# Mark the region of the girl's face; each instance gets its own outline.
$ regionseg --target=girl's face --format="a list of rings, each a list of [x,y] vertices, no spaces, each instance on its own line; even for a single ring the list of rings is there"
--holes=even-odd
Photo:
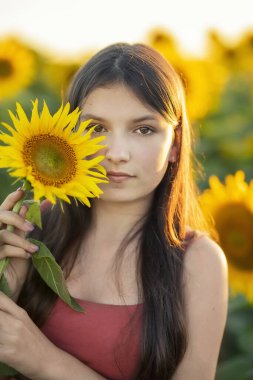
[[[126,86],[117,84],[104,88],[97,88],[88,95],[83,104],[82,109],[81,120],[93,119],[91,125],[98,124],[93,134],[94,137],[103,135],[107,138],[101,143],[107,147],[100,150],[97,154],[106,156],[101,163],[105,168],[109,179],[109,184],[100,184],[100,188],[105,192],[99,198],[107,201],[120,202],[129,202],[141,199],[149,199],[165,174],[169,161],[173,161],[176,154],[176,149],[173,145],[173,140],[174,134],[173,127],[157,112],[147,105],[142,103],[131,90]]]

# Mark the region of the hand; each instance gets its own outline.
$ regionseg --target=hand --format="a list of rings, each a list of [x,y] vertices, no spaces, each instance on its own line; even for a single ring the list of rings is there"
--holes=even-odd
[[[27,314],[26,311],[18,306],[7,296],[4,293],[0,292],[0,361],[8,365],[30,379],[45,379],[43,372],[49,363],[57,354],[57,347],[50,341],[46,337],[34,323]]]
[[[30,258],[30,254],[36,252],[36,246],[33,246],[29,241],[25,239],[27,233],[31,231],[33,227],[30,223],[25,221],[25,216],[27,212],[27,206],[22,206],[19,214],[11,211],[18,200],[22,198],[23,194],[23,190],[18,190],[10,194],[9,194],[0,207],[0,259],[7,257],[11,258],[8,266],[5,271],[5,275],[8,283],[13,295],[12,299],[17,299],[17,297],[25,280],[29,264],[28,259]],[[11,225],[15,227],[13,232],[7,231],[6,226]]]

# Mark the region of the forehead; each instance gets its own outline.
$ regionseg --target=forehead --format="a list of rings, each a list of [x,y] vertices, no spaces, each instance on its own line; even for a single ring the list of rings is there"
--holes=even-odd
[[[154,115],[158,119],[163,119],[162,115],[161,115],[150,106],[137,97],[137,95],[128,87],[122,84],[117,84],[109,87],[105,87],[97,88],[90,93],[83,102],[81,107],[83,116],[87,113],[94,114],[102,118],[106,119],[110,119],[113,117],[118,117],[137,118],[143,116],[143,114],[150,114]]]

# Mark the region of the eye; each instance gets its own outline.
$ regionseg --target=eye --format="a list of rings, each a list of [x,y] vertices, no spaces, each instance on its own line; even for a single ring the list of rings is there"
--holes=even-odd
[[[140,127],[136,130],[138,134],[143,135],[149,135],[155,132],[154,129],[148,126],[142,126]]]
[[[95,126],[95,127],[92,133],[97,134],[97,133],[101,133],[105,131],[105,129],[102,125],[95,123],[94,124],[90,124],[86,129],[87,131],[91,129],[91,128]]]

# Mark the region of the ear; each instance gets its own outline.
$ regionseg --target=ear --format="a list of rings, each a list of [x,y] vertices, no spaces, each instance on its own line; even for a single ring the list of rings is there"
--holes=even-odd
[[[177,148],[174,144],[171,148],[169,155],[169,162],[176,162],[177,158]]]

